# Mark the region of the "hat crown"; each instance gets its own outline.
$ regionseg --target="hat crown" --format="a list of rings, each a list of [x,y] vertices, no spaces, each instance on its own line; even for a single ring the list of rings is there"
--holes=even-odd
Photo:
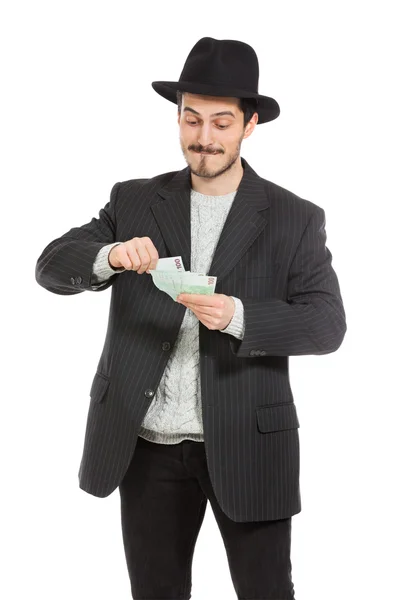
[[[233,40],[219,40],[209,37],[204,37],[195,44],[187,58],[179,79],[180,82],[200,82],[205,84],[237,87],[252,93],[258,93],[259,66],[257,56],[253,48],[244,42]]]

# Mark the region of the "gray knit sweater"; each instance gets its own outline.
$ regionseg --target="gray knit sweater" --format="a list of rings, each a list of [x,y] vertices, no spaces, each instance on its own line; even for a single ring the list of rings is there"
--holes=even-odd
[[[204,441],[203,430],[199,362],[199,320],[190,309],[186,309],[178,337],[170,356],[155,395],[143,420],[139,435],[149,441],[165,444],[176,444],[185,439]],[[236,192],[220,196],[209,196],[191,190],[191,271],[208,274],[216,246]],[[109,265],[108,256],[112,247],[121,242],[105,245],[99,252],[92,267],[96,283],[93,288],[99,287],[117,272],[124,272],[124,268],[115,269]],[[240,299],[233,297],[235,304],[235,313],[229,325],[221,331],[242,339],[244,334],[244,318],[243,305]],[[187,270],[190,265],[183,265]]]

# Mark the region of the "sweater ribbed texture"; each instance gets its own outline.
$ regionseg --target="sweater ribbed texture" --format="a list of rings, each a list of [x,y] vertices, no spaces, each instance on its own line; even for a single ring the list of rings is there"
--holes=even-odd
[[[139,435],[149,441],[165,444],[175,444],[187,439],[204,442],[202,415],[199,358],[199,320],[190,309],[186,309],[179,333],[158,387],[140,428]],[[191,195],[191,260],[190,271],[208,274],[218,240],[236,193],[232,192],[221,196],[208,196],[192,190]],[[99,252],[93,266],[94,281],[101,283],[117,272],[123,272],[125,268],[115,269],[108,263],[108,254],[112,247],[121,242],[117,242],[103,247]],[[244,333],[244,324],[243,303],[237,298],[233,297],[235,304],[235,313],[229,325],[221,332],[230,334],[242,340]],[[190,265],[183,265],[187,271]]]

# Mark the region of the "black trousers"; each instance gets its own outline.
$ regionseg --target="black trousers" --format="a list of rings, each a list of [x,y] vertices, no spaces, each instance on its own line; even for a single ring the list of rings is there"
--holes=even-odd
[[[209,500],[224,542],[233,586],[239,599],[254,600],[294,600],[294,588],[291,577],[290,547],[291,543],[291,517],[274,521],[236,522],[227,517],[220,508],[213,491],[207,468],[204,443],[187,440],[171,445],[154,443],[138,437],[137,445],[130,465],[119,487],[121,502],[121,520],[124,546],[133,600],[188,600],[191,596],[192,580],[191,576],[194,548]]]

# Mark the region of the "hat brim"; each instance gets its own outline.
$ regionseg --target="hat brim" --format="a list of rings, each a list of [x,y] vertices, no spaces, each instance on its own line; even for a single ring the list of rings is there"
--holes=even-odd
[[[258,100],[258,105],[256,111],[258,114],[258,125],[276,119],[280,113],[280,107],[276,100],[270,97],[235,88],[231,88],[224,86],[216,86],[213,84],[207,84],[188,82],[154,81],[152,84],[153,89],[160,95],[171,102],[177,104],[176,91],[178,90],[195,94],[226,97],[249,98],[254,98]]]

